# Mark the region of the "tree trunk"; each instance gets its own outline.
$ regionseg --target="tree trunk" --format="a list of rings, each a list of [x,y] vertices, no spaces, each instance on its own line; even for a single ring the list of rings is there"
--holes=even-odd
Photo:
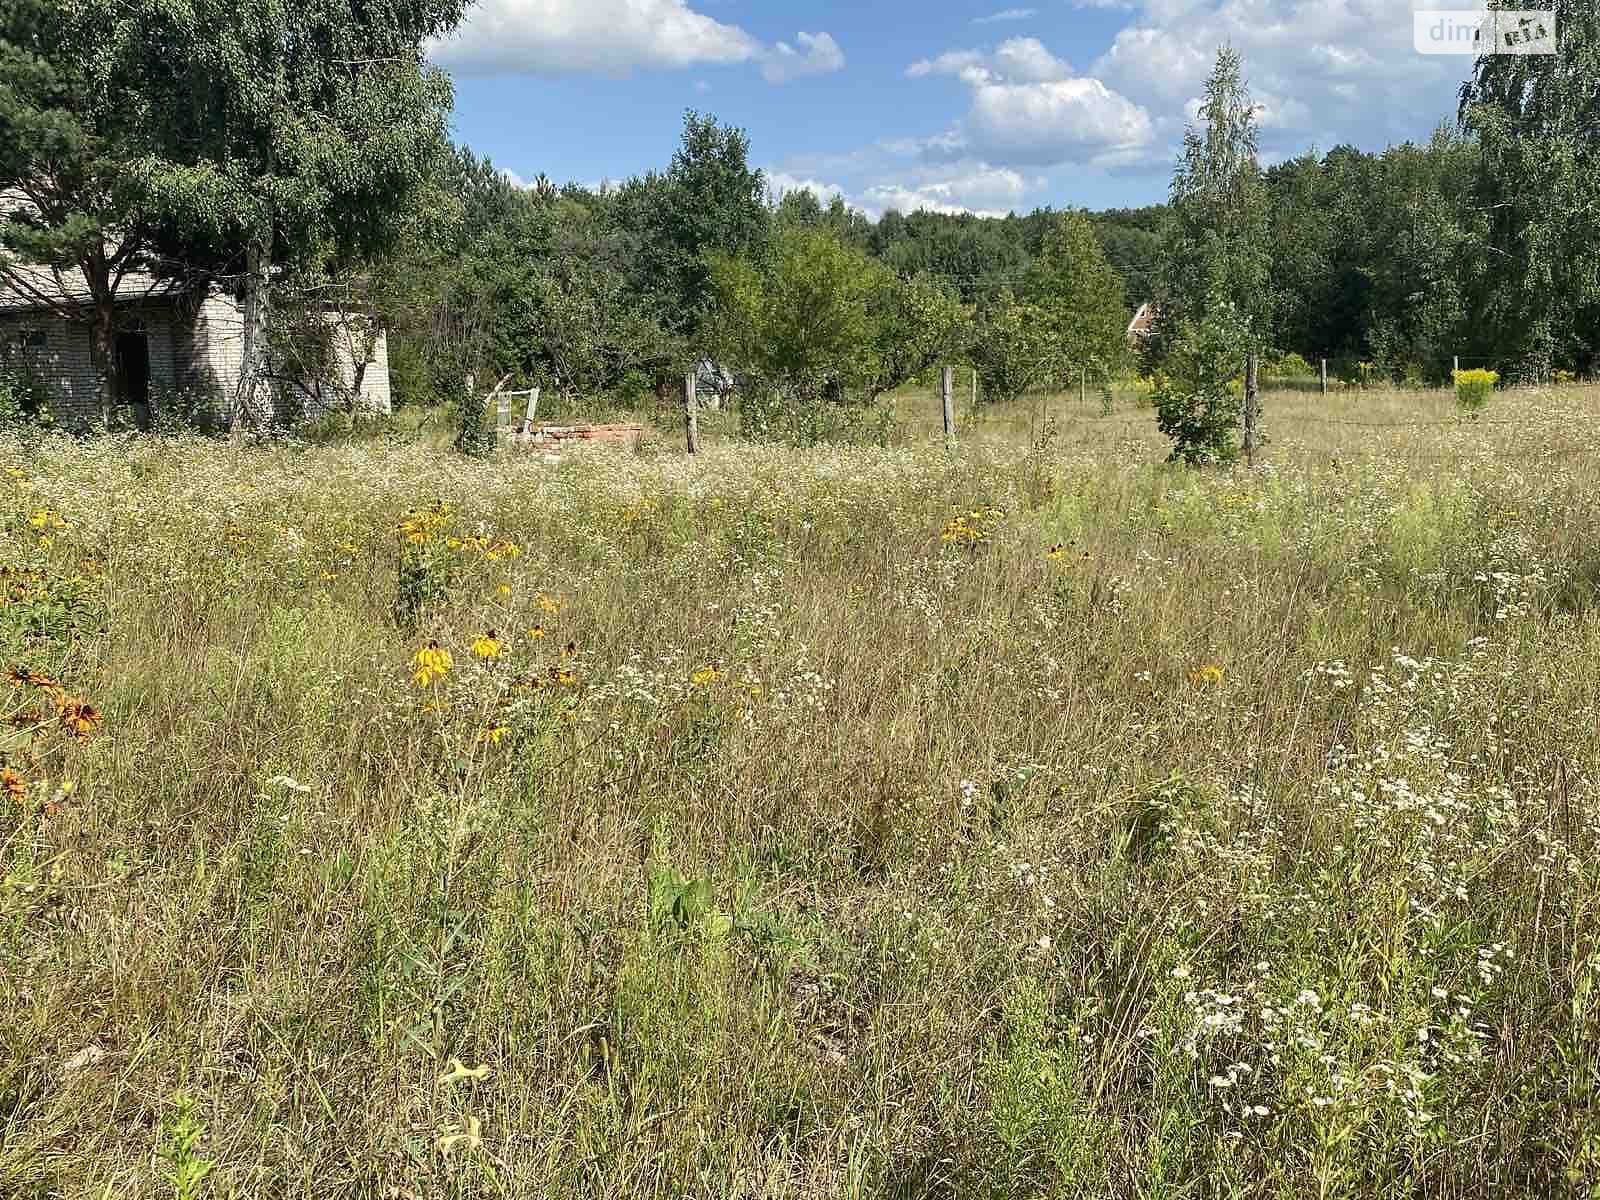
[[[111,427],[116,413],[120,392],[121,376],[117,345],[118,323],[114,297],[97,295],[95,299],[90,334],[91,362],[96,375],[98,415],[101,426],[107,429]]]
[[[96,374],[98,417],[102,428],[109,429],[115,419],[122,383],[118,349],[119,320],[112,280],[112,269],[103,252],[97,249],[81,264],[92,305],[90,320],[90,347],[91,363]]]
[[[265,338],[270,297],[270,248],[252,245],[247,252],[243,307],[243,341],[240,371],[231,420],[231,434],[236,438],[247,423],[258,427],[264,423],[257,407],[266,349]]]

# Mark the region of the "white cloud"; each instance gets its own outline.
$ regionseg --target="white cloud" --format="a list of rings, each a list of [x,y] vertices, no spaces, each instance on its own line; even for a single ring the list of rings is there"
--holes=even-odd
[[[955,203],[943,198],[943,194],[931,188],[915,188],[902,185],[885,184],[872,186],[865,193],[860,207],[873,219],[881,218],[883,213],[892,210],[908,215],[920,211],[956,215],[971,213],[978,216],[1004,217],[1004,212],[975,209],[965,204]]]
[[[1428,126],[1454,116],[1454,94],[1462,78],[1462,61],[1415,55],[1412,44],[1410,12],[1433,0],[1281,0],[1142,0],[1139,12],[1090,71],[1123,94],[1163,115],[1163,127],[1192,109],[1220,46],[1231,43],[1243,56],[1245,76],[1258,103],[1264,155],[1303,150],[1314,142],[1326,146],[1348,141],[1373,147],[1426,135]]]
[[[922,143],[925,157],[936,160],[977,159],[1011,165],[1052,165],[1070,162],[1104,164],[1123,162],[1139,155],[1152,139],[1154,124],[1145,109],[1094,78],[1074,77],[1071,66],[1034,37],[1008,40],[991,52],[961,49],[915,63],[906,71],[911,78],[953,74],[972,91],[969,112],[958,124]]]
[[[1030,184],[1020,172],[976,161],[921,169],[902,179],[885,181],[868,186],[862,193],[859,206],[875,218],[891,208],[907,214],[919,210],[954,214],[967,213],[999,217],[1022,206]]]
[[[766,55],[763,67],[763,76],[769,83],[782,83],[803,77],[836,72],[844,67],[845,59],[842,51],[835,39],[828,33],[813,33],[800,32],[796,37],[798,48],[780,40]]]
[[[975,87],[988,83],[1009,82],[1043,82],[1068,78],[1073,73],[1070,64],[1054,55],[1037,38],[1016,38],[1005,41],[992,52],[972,50],[949,51],[933,59],[920,60],[907,68],[907,77],[920,78],[935,75],[952,75]]]
[[[844,189],[838,185],[820,181],[816,179],[799,177],[779,170],[768,170],[765,174],[768,190],[774,198],[780,199],[791,192],[810,191],[824,204],[830,203],[834,198],[846,196]]]
[[[953,214],[966,213],[999,216],[1024,207],[1028,192],[1045,184],[1043,179],[1029,179],[1018,171],[973,160],[940,164],[895,162],[896,154],[882,146],[846,156],[851,161],[837,163],[855,176],[851,184],[829,182],[795,160],[783,167],[765,169],[769,191],[775,199],[794,191],[809,190],[825,205],[837,197],[875,219],[891,208],[906,213],[922,210]]]
[[[681,69],[758,62],[767,80],[775,82],[841,69],[845,58],[835,39],[827,33],[800,33],[792,45],[783,41],[769,47],[739,26],[719,21],[692,8],[688,0],[478,0],[454,36],[428,45],[431,60],[460,74],[512,74],[557,75],[584,73],[623,75],[637,69]]]
[[[1031,8],[1008,8],[984,17],[974,18],[972,23],[980,25],[1027,20],[1038,15],[1038,10]]]
[[[970,145],[987,157],[1006,162],[1047,164],[1103,159],[1136,151],[1150,141],[1153,126],[1145,110],[1107,87],[1097,79],[1072,79],[1028,85],[992,85],[976,89],[965,127]]]

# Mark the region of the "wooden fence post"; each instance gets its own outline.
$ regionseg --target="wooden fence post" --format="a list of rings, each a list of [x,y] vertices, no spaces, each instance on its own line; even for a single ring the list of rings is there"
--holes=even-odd
[[[1453,356],[1453,365],[1452,382],[1454,382],[1455,375],[1459,372],[1460,368],[1459,363],[1459,356]]]
[[[531,433],[536,415],[537,407],[541,392],[540,387],[534,387],[529,393],[525,413],[523,428],[523,433]]]
[[[1247,464],[1253,466],[1257,439],[1258,399],[1258,355],[1252,351],[1247,357],[1245,369],[1244,388],[1244,448]]]
[[[685,422],[688,454],[697,455],[700,449],[698,425],[697,378],[695,372],[690,372],[685,378]]]
[[[496,414],[496,431],[505,430],[510,425],[510,397],[503,393],[497,393]]]
[[[954,378],[954,367],[944,367],[942,375],[942,411],[945,440],[947,445],[953,445],[955,436],[954,402],[953,398]]]
[[[1321,393],[1326,396],[1327,390],[1327,362],[1326,358],[1321,358]]]

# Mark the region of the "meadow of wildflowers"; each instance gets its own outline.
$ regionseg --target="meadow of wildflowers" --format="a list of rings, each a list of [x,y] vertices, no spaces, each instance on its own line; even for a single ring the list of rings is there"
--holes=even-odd
[[[1473,420],[1447,395],[1269,396],[1267,465],[1222,472],[1167,468],[1148,411],[1033,405],[990,414],[949,454],[919,408],[891,447],[796,450],[716,440],[698,460],[645,447],[471,461],[403,437],[252,447],[145,438],[6,444],[0,491],[0,628],[7,674],[0,813],[0,1197],[167,1197],[181,1175],[197,1195],[325,1197],[1600,1196],[1600,393],[1565,389],[1505,393]]]

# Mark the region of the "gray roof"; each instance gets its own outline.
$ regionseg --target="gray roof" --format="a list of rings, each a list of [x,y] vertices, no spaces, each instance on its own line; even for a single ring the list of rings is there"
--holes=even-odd
[[[53,306],[86,307],[92,303],[92,294],[81,271],[73,268],[57,269],[23,262],[4,256],[0,261],[0,312],[49,311]],[[119,303],[130,304],[162,299],[185,290],[182,281],[155,277],[146,273],[129,271],[122,279],[117,292]]]
[[[87,307],[93,298],[82,271],[73,268],[58,269],[24,262],[0,249],[0,312],[48,311],[52,306]],[[117,286],[119,303],[133,303],[162,298],[184,289],[179,281],[154,277],[146,273],[129,271]],[[31,203],[18,188],[0,189],[0,217],[31,208]]]

